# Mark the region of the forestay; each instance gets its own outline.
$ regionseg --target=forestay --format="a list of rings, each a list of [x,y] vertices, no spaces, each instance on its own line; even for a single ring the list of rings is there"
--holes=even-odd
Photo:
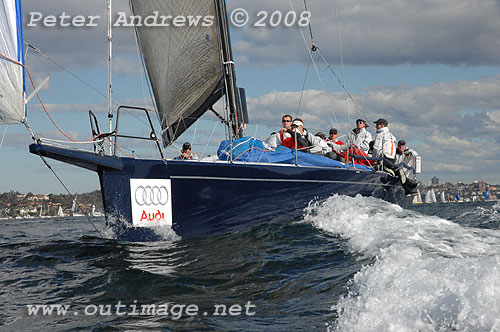
[[[25,117],[24,86],[24,71],[22,66],[0,56],[0,124],[5,124],[20,123]],[[24,64],[23,55],[22,15],[20,0],[2,0],[0,7],[0,54],[8,58]]]
[[[217,16],[214,9],[214,0],[184,0],[180,1],[166,0],[130,0],[133,15],[140,16],[143,20],[152,15],[158,18],[156,23],[164,23],[170,26],[158,26],[154,27],[136,24],[136,30],[150,81],[153,91],[163,134],[164,145],[168,145],[177,138],[193,123],[216,101],[214,93],[220,86],[223,74],[222,68]],[[187,20],[175,23],[172,18],[183,17]],[[210,17],[212,24],[206,24],[206,17]],[[164,21],[167,16],[171,18]]]

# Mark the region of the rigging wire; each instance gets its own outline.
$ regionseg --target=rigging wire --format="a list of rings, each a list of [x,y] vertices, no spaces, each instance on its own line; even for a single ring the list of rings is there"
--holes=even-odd
[[[333,0],[334,4],[336,18],[337,28],[338,41],[340,57],[341,66],[342,80],[344,89],[344,100],[347,116],[347,132],[348,132],[350,128],[349,129],[350,118],[349,109],[347,99],[347,92],[346,94],[347,87],[346,83],[344,67],[343,54],[341,37],[340,30],[339,18],[336,0]]]
[[[89,217],[88,215],[83,209],[80,204],[76,201],[76,197],[72,194],[64,183],[54,170],[46,160],[39,152],[38,154],[47,167],[48,167],[66,191],[71,197],[78,207],[84,214],[85,218],[91,223],[94,229],[98,234],[100,238],[104,238],[104,237]]]
[[[100,137],[106,134],[101,133],[94,137],[90,140],[84,141],[79,141],[74,139],[65,133],[57,124],[53,119],[48,111],[45,106],[38,92],[35,93],[45,113],[49,119],[59,132],[73,143],[94,143],[98,141]],[[27,67],[23,64],[4,55],[0,53],[0,58],[4,59],[20,66],[25,70],[29,77],[32,86],[36,91],[36,86],[34,82],[30,72]],[[35,141],[39,141],[39,140],[28,125],[26,121],[23,122],[32,135],[32,137]],[[111,143],[116,146],[117,149],[125,155],[131,158],[135,158],[121,150],[117,144],[108,138]],[[28,44],[32,48],[38,50],[42,54],[39,50]],[[87,83],[79,79],[81,81],[85,84],[88,85]],[[65,70],[63,66],[57,65]],[[53,63],[57,64],[57,63],[50,59]],[[74,76],[78,79],[78,77],[70,72]],[[93,89],[99,93],[99,91],[91,87]],[[141,122],[146,123],[142,119]]]
[[[107,100],[108,97],[83,79],[81,78],[73,72],[68,69],[44,53],[38,48],[27,42],[24,43],[27,45],[27,50],[30,49],[41,55],[55,65],[72,76],[74,78]],[[130,114],[139,121],[143,123],[144,125],[148,126],[150,125],[129,110],[125,109],[124,111]],[[114,101],[112,103],[116,106],[120,106],[120,104]],[[144,100],[146,99],[144,96]],[[141,78],[142,80],[142,73]]]
[[[37,53],[41,55],[55,65],[61,69],[69,74],[83,84],[103,97],[107,99],[107,96],[95,88],[89,83],[84,80],[71,71],[60,64],[45,54],[38,48],[34,46],[27,42],[25,42],[25,43],[29,49],[30,48]],[[115,103],[115,105],[119,106],[119,104]]]
[[[299,27],[299,29],[303,38],[305,44],[308,50],[309,55],[316,71],[317,75],[323,90],[323,92],[327,100],[331,110],[334,120],[340,128],[340,125],[338,121],[335,113],[330,99],[326,90],[326,88],[319,72],[318,67],[316,63],[312,54],[313,49],[309,49],[305,35],[302,29],[302,27]],[[295,10],[291,1],[292,0],[289,0],[290,5],[293,11],[295,12]]]
[[[318,54],[319,52],[321,58],[332,74],[335,76],[337,80],[344,90],[349,98],[354,103],[355,107],[356,110],[362,115],[364,119],[368,121],[368,119],[362,110],[361,107],[350,91],[345,87],[340,79],[326,59],[323,55],[320,48],[318,48]]]
[[[305,75],[304,80],[300,97],[299,102],[295,116],[295,117],[299,117],[298,116],[300,109],[304,93],[305,87],[307,80],[309,69],[310,64],[311,63],[307,62],[307,66]]]
[[[317,48],[314,42],[313,31],[312,33],[312,28],[310,20],[309,19],[308,24],[311,39],[311,43],[312,43],[311,49],[313,52],[316,51]],[[305,11],[308,12],[309,12],[307,5],[307,4],[306,0],[302,1],[304,2]]]
[[[354,104],[356,109],[362,116],[362,117],[368,121],[368,117],[364,114],[359,104],[351,93],[347,88],[345,81],[344,67],[343,58],[342,46],[340,32],[339,16],[338,13],[336,0],[334,0],[335,13],[336,17],[337,25],[337,30],[339,46],[342,68],[342,78],[341,80],[328,62],[322,53],[320,49],[314,42],[314,37],[312,31],[311,22],[308,23],[309,29],[312,44],[311,51],[318,51],[320,57],[330,71],[334,76],[344,91],[344,92]],[[305,10],[308,11],[307,2],[308,1],[304,0],[304,4]],[[289,0],[292,10],[294,10],[291,0]],[[349,112],[347,108],[348,116],[348,122],[349,120]],[[301,29],[302,34],[304,39],[305,37]]]
[[[0,149],[1,149],[5,138],[8,126],[9,125],[6,125],[4,131],[2,138],[2,140],[0,142]]]
[[[53,124],[63,136],[69,139],[70,141],[75,142],[92,142],[97,138],[101,135],[98,135],[91,140],[87,141],[79,141],[75,140],[62,131],[62,130],[56,123],[52,118],[46,108],[38,92],[36,92],[36,95],[43,109]],[[29,77],[31,84],[36,91],[36,87],[30,72],[25,65],[2,54],[0,54],[0,57],[5,59],[20,66],[25,70]]]

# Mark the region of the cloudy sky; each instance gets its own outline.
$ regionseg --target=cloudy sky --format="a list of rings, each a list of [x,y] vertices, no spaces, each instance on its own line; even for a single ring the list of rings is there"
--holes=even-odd
[[[327,131],[333,125],[344,133],[353,128],[355,118],[365,117],[372,122],[381,116],[389,120],[389,128],[398,139],[403,139],[423,156],[423,173],[420,178],[424,182],[437,175],[442,181],[463,181],[484,180],[490,183],[500,183],[499,161],[500,155],[500,55],[500,0],[381,0],[377,1],[345,0],[316,0],[307,2],[311,15],[311,27],[315,42],[320,51],[309,53],[311,41],[309,28],[277,26],[257,27],[252,26],[262,15],[259,11],[287,13],[293,9],[299,13],[305,10],[303,0],[233,0],[228,2],[230,11],[243,7],[249,14],[250,22],[244,27],[231,27],[239,84],[247,89],[251,123],[247,133],[263,137],[279,126],[281,114],[287,113],[304,118],[307,129]],[[29,22],[31,13],[39,12],[45,15],[100,15],[97,27],[25,27],[25,40],[42,51],[45,56],[28,49],[26,62],[37,82],[50,75],[50,82],[40,94],[57,123],[73,137],[81,140],[90,138],[87,110],[92,109],[97,113],[102,124],[106,121],[106,86],[107,82],[106,3],[102,0],[26,0],[23,4],[25,24]],[[5,136],[0,151],[0,172],[5,175],[0,184],[0,192],[11,190],[60,193],[62,189],[40,160],[26,151],[31,138],[21,126],[0,127],[0,140]],[[114,30],[114,97],[117,104],[149,105],[149,94],[142,75],[132,28],[121,27]],[[73,191],[80,192],[97,189],[99,185],[95,174],[56,162],[51,162]],[[40,136],[63,139],[49,122],[36,101],[32,100],[29,105],[29,123]],[[199,125],[186,133],[181,141],[197,138],[202,142],[216,143],[212,133],[221,129],[213,116],[207,115]],[[345,82],[356,102],[346,98],[342,88],[334,74],[342,80],[341,47]],[[113,0],[114,12],[128,12],[128,0]],[[62,67],[79,77],[85,84],[68,73]],[[198,152],[207,150],[199,144]]]

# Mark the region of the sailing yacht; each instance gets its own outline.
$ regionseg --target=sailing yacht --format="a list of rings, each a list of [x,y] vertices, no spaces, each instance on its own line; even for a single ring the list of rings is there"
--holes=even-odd
[[[65,216],[63,210],[61,206],[59,206],[58,211],[56,217],[63,217]]]
[[[420,191],[418,190],[417,196],[416,194],[414,197],[412,203],[415,204],[421,204],[423,203]]]
[[[426,192],[425,199],[425,203],[435,203],[437,202],[435,193],[433,189],[431,188]]]
[[[144,17],[152,15],[214,16],[214,24],[210,26],[160,27],[135,26],[141,52],[154,96],[156,111],[162,129],[159,136],[154,129],[147,109],[131,106],[121,106],[116,111],[115,129],[108,133],[102,133],[92,125],[96,143],[104,137],[114,145],[114,151],[107,156],[101,151],[85,151],[53,145],[35,137],[36,143],[29,146],[31,153],[78,166],[96,172],[99,178],[107,223],[119,240],[136,241],[154,241],[163,239],[158,227],[170,227],[181,237],[199,237],[238,231],[263,223],[287,221],[296,216],[313,200],[325,199],[333,194],[372,196],[400,204],[408,204],[412,199],[405,196],[398,179],[392,175],[359,165],[344,164],[327,158],[284,147],[271,151],[265,149],[261,141],[245,136],[244,131],[249,120],[244,89],[238,88],[225,0],[130,0],[132,14]],[[8,29],[0,33],[8,40],[7,47],[0,46],[3,81],[11,83],[9,87],[2,85],[0,93],[8,98],[0,104],[0,123],[26,122],[24,99],[23,52],[21,15],[19,0],[5,0],[4,15],[17,30]],[[217,160],[168,160],[164,158],[160,142],[165,148],[174,142],[203,115],[221,98],[225,99],[226,113],[218,117],[227,125],[227,140],[221,143]],[[158,145],[159,159],[141,159],[119,156],[117,151],[118,129],[119,113],[126,108],[145,112],[151,126],[151,135],[146,138]]]
[[[79,217],[84,216],[83,214],[79,213],[77,213],[77,200],[78,196],[76,193],[75,197],[72,202],[71,212],[73,217]]]

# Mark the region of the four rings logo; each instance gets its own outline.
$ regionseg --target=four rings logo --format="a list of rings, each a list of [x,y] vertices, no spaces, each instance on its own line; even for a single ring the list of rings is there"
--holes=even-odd
[[[163,205],[163,206],[167,204],[169,197],[168,189],[164,186],[149,185],[145,186],[140,185],[135,191],[135,202],[140,206]]]
[[[147,227],[168,226],[172,225],[172,202],[171,179],[130,179],[130,195],[132,211],[132,223],[134,227]]]

